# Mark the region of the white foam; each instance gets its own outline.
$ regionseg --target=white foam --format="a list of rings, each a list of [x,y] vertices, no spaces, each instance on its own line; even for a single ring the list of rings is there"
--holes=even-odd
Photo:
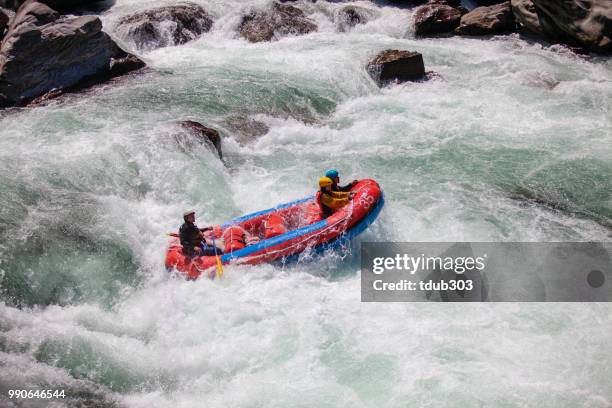
[[[120,287],[109,305],[89,297],[70,305],[22,310],[2,305],[0,309],[2,360],[17,368],[18,384],[81,375],[131,407],[270,406],[366,406],[481,405],[482,401],[529,406],[609,406],[612,390],[605,374],[609,364],[610,308],[603,304],[508,304],[490,305],[360,304],[358,256],[329,255],[292,266],[228,266],[223,281],[168,279],[162,264],[168,233],[178,228],[184,208],[196,208],[201,226],[312,194],[324,169],[339,168],[344,181],[370,176],[382,183],[387,203],[378,221],[364,233],[363,241],[518,241],[609,240],[609,230],[590,219],[511,197],[512,189],[560,164],[591,160],[580,168],[595,181],[606,174],[611,156],[611,64],[589,61],[509,35],[486,40],[475,38],[413,39],[410,26],[412,11],[355,2],[377,13],[369,23],[338,34],[331,16],[343,3],[301,4],[320,27],[320,32],[253,45],[238,37],[236,29],[245,8],[266,5],[268,1],[197,1],[215,17],[214,29],[194,42],[144,53],[152,72],[49,106],[15,112],[0,118],[2,207],[9,218],[25,219],[9,240],[0,243],[4,269],[16,237],[24,242],[42,225],[68,222],[56,196],[77,191],[93,213],[88,230],[101,239],[114,239],[134,254],[138,278],[128,283],[108,277],[93,265],[83,271],[69,271],[79,286],[98,278],[101,286]],[[203,144],[184,150],[174,140],[175,120],[192,119],[214,127],[235,113],[263,120],[270,130],[251,144],[239,145],[229,133],[223,143],[227,167]],[[364,71],[367,60],[386,47],[422,51],[427,67],[441,78],[379,89]],[[165,2],[119,0],[102,18],[109,33],[121,16]],[[559,373],[572,373],[571,381],[560,380]]]

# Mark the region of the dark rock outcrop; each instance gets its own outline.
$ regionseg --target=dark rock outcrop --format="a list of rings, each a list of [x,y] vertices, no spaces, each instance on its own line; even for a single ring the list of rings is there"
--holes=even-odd
[[[243,16],[239,29],[240,35],[251,42],[270,41],[288,35],[303,35],[317,30],[316,24],[305,16],[302,10],[290,5],[274,3],[271,9],[267,10],[257,10]]]
[[[532,0],[511,0],[511,7],[518,26],[528,32],[534,34],[551,43],[561,43],[566,44],[580,52],[579,48],[586,47],[594,51],[602,51],[597,47],[588,46],[558,27],[555,21],[542,10],[538,8]],[[605,38],[604,30],[602,37]]]
[[[460,24],[455,30],[456,34],[467,35],[483,35],[504,33],[514,31],[516,27],[515,19],[510,6],[510,1],[503,3],[487,7],[479,7],[462,16]]]
[[[367,66],[367,70],[371,77],[380,85],[390,81],[398,81],[400,82],[424,79],[426,75],[423,59],[420,53],[411,51],[395,50],[385,50],[372,59]]]
[[[489,6],[506,2],[507,0],[475,0],[475,2],[479,4],[481,6]]]
[[[137,48],[148,50],[168,46],[184,44],[197,38],[211,29],[213,21],[209,14],[199,5],[192,3],[181,3],[177,5],[158,7],[124,17],[119,22],[117,26],[117,32],[125,41],[133,43]]]
[[[0,40],[1,38],[2,40],[5,29],[6,29],[9,22],[9,16],[2,10],[0,10]]]
[[[533,33],[544,37],[551,40],[555,37],[555,29],[551,21],[543,13],[539,14],[532,0],[511,0],[511,7],[517,23],[523,28]]]
[[[427,0],[388,0],[388,4],[389,3],[400,6],[412,6],[422,4],[427,2]]]
[[[459,0],[429,0],[427,4],[437,4],[446,5],[455,8],[463,7],[461,5],[461,1]]]
[[[112,77],[144,66],[143,62],[122,50],[102,29],[102,24],[99,18],[92,16],[69,17],[60,15],[44,4],[33,1],[25,4],[18,10],[7,32],[0,48],[0,107],[23,105],[43,95],[50,93],[54,95],[83,86],[102,82]]]
[[[345,6],[339,9],[334,16],[334,20],[337,26],[339,31],[344,32],[349,31],[353,27],[360,24],[365,24],[372,16],[372,12],[369,10],[362,7],[355,6],[349,5],[350,6]]]
[[[429,0],[427,4],[437,4],[444,5],[452,7],[460,12],[461,15],[466,14],[468,13],[468,9],[462,5],[461,1],[459,0]]]
[[[513,13],[519,26],[529,32],[537,35],[549,42],[566,44],[572,47],[582,47],[591,51],[600,52],[612,52],[612,2],[608,1],[592,0],[577,1],[571,0],[561,0],[554,3],[554,8],[551,2],[527,0],[510,0]]]
[[[554,36],[570,38],[587,49],[598,52],[612,52],[612,0],[533,0],[538,16],[545,15],[553,30]],[[549,26],[544,30],[551,30]]]
[[[454,30],[459,24],[461,19],[461,15],[460,11],[447,5],[434,3],[425,5],[418,8],[414,15],[415,34],[418,36],[424,36],[433,34],[446,33]]]
[[[73,9],[102,1],[103,0],[37,0],[40,2],[45,4],[51,8],[55,10],[62,11],[69,11]],[[16,10],[23,4],[28,0],[0,0],[0,7],[4,7],[9,9]]]
[[[197,138],[199,142],[207,144],[211,150],[216,151],[220,159],[222,159],[221,138],[219,132],[216,130],[205,126],[198,122],[189,120],[178,121],[181,128]],[[184,144],[186,140],[181,140],[181,136],[177,135],[177,141],[182,144]]]

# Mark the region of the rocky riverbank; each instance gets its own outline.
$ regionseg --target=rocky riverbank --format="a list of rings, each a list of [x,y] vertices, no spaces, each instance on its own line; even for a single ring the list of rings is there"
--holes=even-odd
[[[66,15],[76,8],[97,3],[84,0],[63,1],[51,0],[13,0],[0,3],[5,9],[0,9],[0,33],[3,37],[0,52],[0,107],[19,106],[105,81],[111,78],[144,67],[145,63],[137,56],[123,49],[104,31],[98,16]],[[456,0],[431,0],[427,1],[391,1],[399,6],[417,7],[414,13],[414,32],[416,36],[449,35],[481,36],[526,31],[547,41],[563,43],[593,52],[607,53],[611,51],[612,2],[604,0],[563,0],[557,3],[546,0],[478,1],[481,6],[469,11]],[[212,29],[214,18],[200,5],[186,2],[173,5],[155,7],[123,17],[113,28],[113,33],[137,51],[145,51],[161,47],[179,45],[196,39]],[[317,31],[317,25],[304,11],[309,2],[295,1],[270,2],[267,7],[246,9],[237,28],[238,35],[251,42],[271,41],[287,36],[302,35]],[[372,19],[372,11],[353,5],[346,5],[330,18],[341,32],[349,30]]]
[[[3,36],[0,48],[0,107],[19,106],[44,98],[53,97],[65,92],[99,83],[145,66],[144,61],[120,48],[102,28],[102,23],[97,16],[77,16],[61,14],[44,3],[29,0],[22,4],[11,19]]]
[[[426,35],[450,33],[473,36],[519,32],[523,32],[537,36],[546,41],[565,44],[575,47],[581,47],[588,51],[602,53],[612,52],[612,2],[605,0],[589,0],[585,1],[571,0],[550,1],[545,0],[478,1],[483,5],[467,12],[456,2],[449,2],[445,0],[431,0],[426,4],[417,8],[414,21],[416,35]]]

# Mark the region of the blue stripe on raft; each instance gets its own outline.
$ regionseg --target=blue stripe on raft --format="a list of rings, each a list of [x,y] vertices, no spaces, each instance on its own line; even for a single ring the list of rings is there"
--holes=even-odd
[[[312,195],[301,199],[297,200],[264,210],[241,216],[230,220],[220,225],[221,228],[226,228],[232,225],[238,224],[245,221],[258,216],[263,215],[282,209],[303,203],[314,199],[314,195]]]
[[[326,227],[328,224],[328,220],[323,220],[316,223],[302,227],[284,234],[265,240],[253,245],[248,246],[242,249],[226,254],[221,257],[222,262],[226,263],[234,259],[244,257],[265,249],[276,246],[303,235],[305,235]]]

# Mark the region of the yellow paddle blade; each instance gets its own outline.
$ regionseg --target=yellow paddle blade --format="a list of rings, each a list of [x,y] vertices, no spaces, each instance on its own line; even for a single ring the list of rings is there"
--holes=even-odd
[[[216,263],[217,271],[217,275],[220,279],[222,277],[224,272],[220,257],[218,256],[216,256]]]

